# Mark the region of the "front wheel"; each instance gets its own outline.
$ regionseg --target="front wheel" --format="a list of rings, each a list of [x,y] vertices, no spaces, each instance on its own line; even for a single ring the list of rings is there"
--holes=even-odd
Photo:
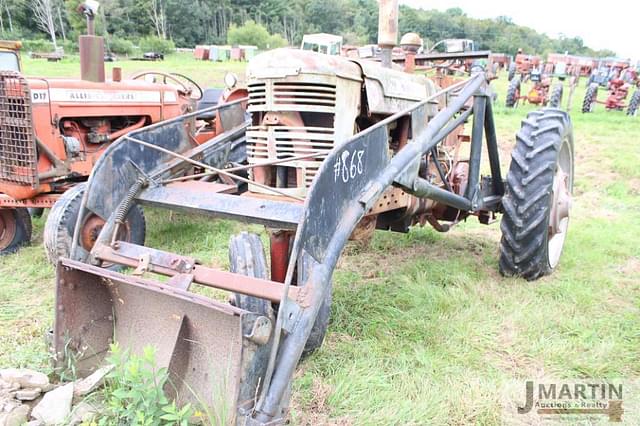
[[[26,208],[0,208],[0,255],[4,255],[16,252],[22,246],[29,243],[31,239],[32,227],[31,216]]]
[[[561,83],[557,83],[553,88],[551,94],[549,104],[550,107],[555,108],[559,108],[561,107],[563,92],[563,84]]]
[[[568,114],[561,110],[552,108],[529,113],[517,135],[517,140],[507,177],[507,190],[502,202],[504,213],[501,224],[502,236],[500,247],[500,272],[506,276],[519,276],[531,281],[551,272],[558,264],[568,230],[569,218],[572,196],[574,165],[572,125]]]
[[[54,266],[60,257],[70,257],[73,238],[82,200],[86,189],[86,183],[80,183],[66,192],[56,201],[47,218],[43,235],[45,251],[48,259]],[[143,245],[145,240],[146,224],[143,210],[135,204],[131,209],[124,223],[119,229],[118,240],[129,242],[138,245]],[[82,222],[79,237],[79,245],[88,252],[92,249],[105,223],[103,219],[91,213]]]
[[[258,235],[244,232],[232,237],[230,241],[229,254],[230,268],[232,272],[259,278],[268,279],[267,263],[263,245]],[[302,357],[309,355],[321,346],[328,327],[332,297],[330,290],[319,310],[311,332],[305,344]],[[233,300],[234,306],[262,315],[273,318],[274,314],[270,301],[236,293]],[[298,282],[304,284],[307,277],[299,265]],[[298,264],[303,266],[312,260],[304,254]]]
[[[505,102],[505,106],[508,108],[514,108],[517,104],[519,100],[520,96],[520,90],[521,86],[520,79],[517,77],[510,82],[507,92]]]
[[[582,111],[584,113],[588,113],[593,112],[596,103],[598,86],[595,82],[588,87],[583,100]]]

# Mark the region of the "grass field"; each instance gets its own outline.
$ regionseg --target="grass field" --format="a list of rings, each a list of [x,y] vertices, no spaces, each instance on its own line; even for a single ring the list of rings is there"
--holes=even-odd
[[[575,140],[576,174],[571,226],[561,262],[555,273],[536,282],[503,278],[497,273],[499,222],[485,227],[472,220],[443,235],[428,228],[414,228],[408,235],[377,232],[370,247],[348,246],[334,275],[334,299],[330,329],[323,347],[298,367],[292,413],[292,424],[504,424],[502,390],[512,380],[556,378],[615,378],[638,379],[640,372],[640,118],[600,109],[586,116],[579,112],[585,85],[582,81],[575,95],[572,112]],[[49,364],[44,334],[52,325],[54,301],[54,269],[47,264],[41,244],[44,219],[35,220],[34,243],[20,252],[0,259],[0,366],[33,367],[47,371]],[[227,243],[230,235],[243,227],[234,223],[149,211],[148,244],[191,255],[219,266],[227,266]],[[197,62],[186,55],[174,55],[162,63],[119,62],[126,74],[142,69],[170,70],[192,76],[204,86],[219,84],[226,69],[241,73],[243,66]],[[504,167],[508,166],[515,133],[531,107],[504,110],[505,74],[495,85],[499,94],[495,115]],[[24,60],[27,75],[79,76],[79,62],[70,59],[54,64]],[[640,412],[635,413],[631,424],[640,424]]]

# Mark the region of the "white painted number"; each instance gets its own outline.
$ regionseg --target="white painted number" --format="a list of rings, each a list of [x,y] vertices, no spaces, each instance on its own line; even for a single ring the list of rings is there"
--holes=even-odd
[[[334,182],[337,182],[339,178],[345,183],[349,182],[352,179],[364,172],[364,167],[363,160],[364,150],[356,150],[352,152],[346,150],[341,153],[334,164]]]

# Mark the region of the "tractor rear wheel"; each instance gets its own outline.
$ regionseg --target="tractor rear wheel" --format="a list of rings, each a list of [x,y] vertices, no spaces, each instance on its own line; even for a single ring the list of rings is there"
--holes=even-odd
[[[549,104],[550,107],[555,108],[559,108],[561,107],[563,92],[563,84],[561,83],[557,83],[553,88],[551,94]]]
[[[49,261],[55,265],[60,257],[69,257],[71,250],[73,238],[82,200],[86,189],[86,183],[80,183],[63,194],[52,207],[45,224],[43,240],[46,254]],[[143,211],[138,205],[134,205],[128,215],[124,225],[120,227],[118,239],[124,241],[143,246],[145,240],[146,222]],[[96,215],[90,215],[83,222],[79,237],[79,244],[86,252],[91,250],[104,225],[105,221]]]
[[[507,178],[507,190],[502,202],[504,213],[501,224],[502,236],[500,247],[500,272],[506,276],[519,276],[529,280],[534,280],[551,272],[558,264],[567,233],[573,186],[573,143],[572,126],[568,114],[559,109],[548,108],[529,114],[522,124],[522,128],[518,133]]]
[[[517,76],[510,82],[506,96],[505,105],[508,108],[514,108],[517,104],[519,100],[520,96],[520,91],[521,85],[520,80]]]
[[[638,112],[638,108],[640,107],[640,89],[637,89],[634,93],[630,101],[627,112],[627,115],[632,116],[636,116]]]
[[[508,74],[508,81],[510,81],[515,77],[516,71],[516,64],[513,62],[512,61],[509,65]]]
[[[267,264],[263,245],[258,235],[244,232],[232,237],[230,241],[229,256],[231,272],[237,273],[258,278],[268,279]],[[320,308],[310,335],[303,350],[303,357],[310,354],[321,346],[328,327],[332,297],[330,292]],[[275,317],[270,301],[250,296],[242,295],[235,293],[233,303],[237,307],[271,318]],[[304,283],[306,277],[300,276],[298,281]],[[306,259],[302,261],[303,265]]]
[[[593,112],[596,103],[598,87],[597,83],[592,83],[587,89],[583,102],[582,108],[582,112],[585,113]]]
[[[30,215],[26,208],[0,208],[0,255],[10,254],[16,251],[22,246],[30,242],[32,231],[32,224]]]

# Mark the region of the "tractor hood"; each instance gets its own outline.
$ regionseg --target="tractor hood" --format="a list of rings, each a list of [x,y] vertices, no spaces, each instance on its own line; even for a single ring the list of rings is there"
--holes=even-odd
[[[251,60],[247,69],[247,75],[249,79],[260,79],[283,78],[305,74],[318,74],[335,76],[351,80],[362,81],[362,72],[359,66],[348,59],[338,56],[332,56],[304,50],[282,48],[266,52],[258,55]]]
[[[311,74],[342,78],[354,81],[363,82],[366,88],[369,111],[373,113],[386,114],[393,114],[414,104],[428,97],[436,92],[436,88],[432,81],[421,75],[411,74],[395,69],[384,68],[377,62],[322,54],[305,50],[287,49],[286,48],[269,51],[256,56],[249,64],[247,71],[248,80],[281,79]]]

